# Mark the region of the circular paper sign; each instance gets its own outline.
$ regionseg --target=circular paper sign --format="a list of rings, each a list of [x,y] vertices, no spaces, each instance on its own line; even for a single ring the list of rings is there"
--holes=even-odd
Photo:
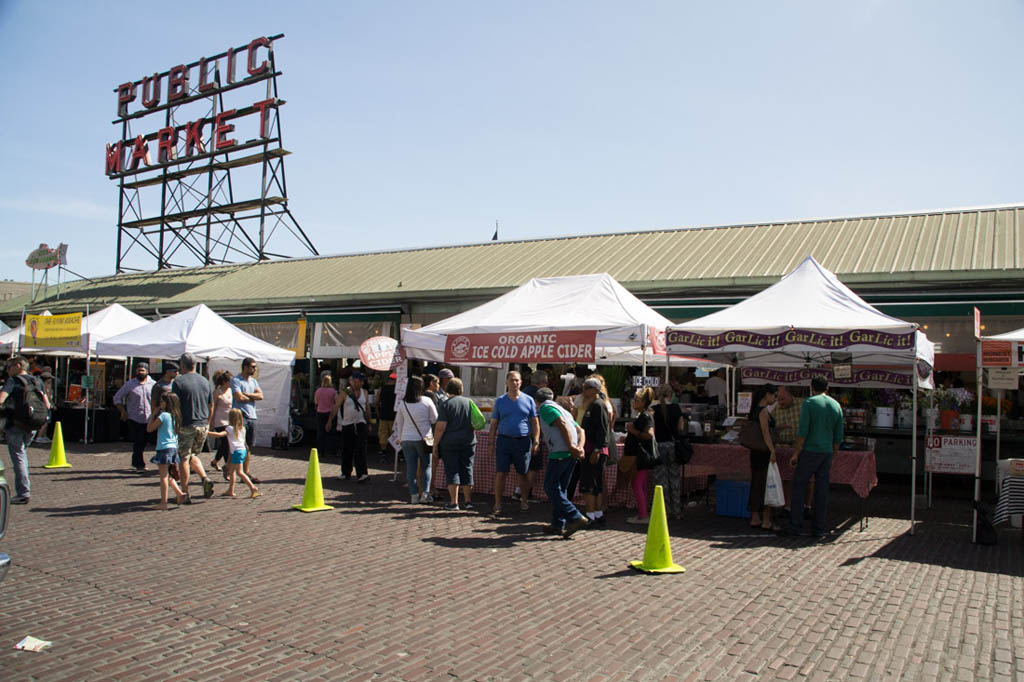
[[[404,360],[398,346],[398,341],[390,337],[378,336],[366,340],[360,345],[359,356],[361,361],[364,366],[377,371],[387,371]]]

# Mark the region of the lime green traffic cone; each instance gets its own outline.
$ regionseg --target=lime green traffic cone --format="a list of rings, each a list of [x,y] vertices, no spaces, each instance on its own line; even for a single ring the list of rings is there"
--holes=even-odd
[[[670,546],[667,520],[664,502],[662,485],[655,486],[653,506],[650,517],[647,537],[643,561],[630,561],[630,567],[643,572],[659,574],[666,573],[680,573],[685,572],[685,568],[674,563],[672,557]]]
[[[312,448],[310,457],[302,502],[298,505],[293,505],[293,508],[305,512],[311,512],[329,510],[334,508],[324,504],[324,500],[321,475],[319,468],[317,449]]]

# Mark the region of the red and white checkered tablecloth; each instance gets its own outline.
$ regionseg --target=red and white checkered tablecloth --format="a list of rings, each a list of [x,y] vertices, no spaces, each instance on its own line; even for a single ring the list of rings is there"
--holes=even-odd
[[[493,441],[488,431],[478,431],[474,463],[474,492],[494,493],[495,455]],[[629,484],[616,488],[617,466],[605,466],[605,480],[606,502],[609,507],[635,508],[635,501]],[[686,494],[707,488],[709,476],[715,473],[713,467],[699,466],[692,463],[685,467],[682,491]],[[443,462],[439,461],[432,477],[433,487],[439,489],[446,488]],[[518,477],[513,467],[505,481],[505,496],[511,496],[518,484]],[[540,470],[537,475],[537,481],[533,495],[542,500],[548,499],[543,489],[544,471]],[[653,476],[648,476],[649,500],[653,489]],[[542,442],[540,456],[544,457],[546,464],[547,450]],[[578,491],[574,503],[582,506],[582,496]],[[623,445],[619,444],[619,455],[622,455]]]
[[[833,460],[830,476],[830,483],[848,484],[861,498],[866,498],[877,482],[875,455],[873,451],[840,450]],[[749,476],[750,471],[749,452],[747,448],[733,444],[695,444],[691,464],[703,465],[712,467],[716,475],[739,474]],[[794,471],[789,462],[793,449],[780,446],[777,450],[777,462],[783,480],[792,480]]]

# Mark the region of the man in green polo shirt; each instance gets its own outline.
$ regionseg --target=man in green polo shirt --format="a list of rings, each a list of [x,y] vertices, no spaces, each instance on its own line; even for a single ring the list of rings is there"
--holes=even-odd
[[[800,535],[802,531],[805,495],[810,479],[814,477],[813,535],[819,539],[827,536],[826,524],[830,470],[833,459],[843,439],[843,415],[839,403],[827,395],[828,383],[824,377],[814,376],[811,382],[811,397],[803,401],[794,454],[790,462],[795,468],[793,483],[791,510],[789,526],[781,532],[786,535]]]
[[[577,460],[583,458],[585,438],[585,432],[573,419],[571,414],[556,403],[551,389],[545,387],[539,389],[536,394],[541,407],[538,411],[541,431],[549,447],[549,458],[545,471],[545,492],[552,505],[552,524],[544,529],[550,534],[558,534],[567,539],[580,529],[588,526],[588,520],[570,501],[567,494],[567,487]]]

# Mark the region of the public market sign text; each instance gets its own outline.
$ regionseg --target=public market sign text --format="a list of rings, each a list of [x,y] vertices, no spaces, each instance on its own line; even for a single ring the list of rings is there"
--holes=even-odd
[[[215,95],[224,90],[233,89],[265,80],[271,73],[270,55],[273,43],[268,37],[257,37],[241,48],[233,47],[214,57],[205,57],[191,65],[180,64],[172,67],[166,72],[123,83],[115,89],[118,121],[144,116],[159,108]],[[278,99],[271,97],[256,102],[244,110],[231,109],[220,112],[209,118],[201,118],[176,126],[166,126],[148,135],[137,135],[134,139],[120,140],[106,146],[105,171],[108,176],[138,170],[141,165],[148,167],[159,164],[185,163],[198,154],[227,151],[239,143],[231,135],[236,127],[230,121],[243,116],[259,114],[259,136],[268,137],[268,110],[278,105]],[[150,154],[150,143],[156,141],[157,154],[155,164]],[[211,126],[209,149],[204,136],[205,126]],[[218,73],[223,74],[223,82],[210,75]],[[195,92],[189,90],[192,83],[196,83]],[[239,80],[240,67],[246,70]],[[179,147],[179,141],[183,138],[185,143]],[[166,80],[166,95],[162,88]]]

